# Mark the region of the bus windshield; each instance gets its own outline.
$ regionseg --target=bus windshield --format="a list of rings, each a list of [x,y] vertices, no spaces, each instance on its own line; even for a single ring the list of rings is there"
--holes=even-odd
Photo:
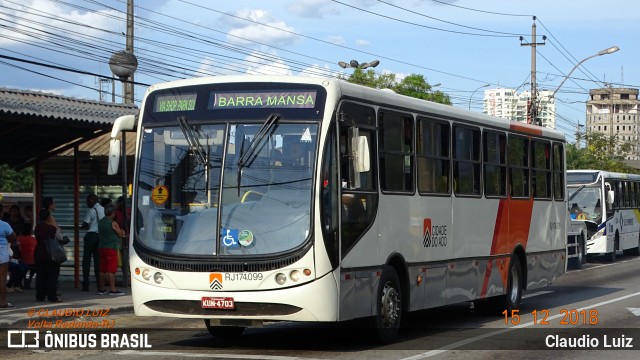
[[[258,256],[285,252],[302,245],[311,233],[312,174],[315,166],[318,123],[308,122],[298,123],[271,116],[268,124],[254,121],[236,122],[196,123],[180,117],[174,126],[151,126],[143,128],[138,174],[136,235],[135,240],[138,244],[155,251],[175,255],[196,256]]]
[[[602,194],[599,186],[592,185],[592,186],[568,187],[569,199],[569,210],[572,219],[583,220],[590,220],[599,224],[602,220]]]

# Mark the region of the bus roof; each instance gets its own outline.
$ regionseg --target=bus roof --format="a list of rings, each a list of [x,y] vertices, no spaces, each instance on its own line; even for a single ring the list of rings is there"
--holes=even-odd
[[[578,175],[592,175],[595,180],[599,177],[613,179],[619,179],[640,181],[640,175],[638,174],[622,173],[606,171],[602,170],[586,169],[576,169],[572,170],[567,170],[567,177],[569,177],[573,174]]]
[[[557,130],[529,124],[522,123],[450,106],[394,93],[386,89],[376,89],[352,83],[336,78],[294,76],[272,75],[224,75],[226,76],[203,77],[179,80],[153,85],[148,88],[147,95],[151,92],[158,90],[177,87],[223,83],[295,83],[320,85],[328,89],[332,88],[339,93],[338,97],[345,97],[370,101],[377,105],[391,106],[401,110],[426,113],[447,118],[453,117],[468,122],[474,123],[481,126],[486,125],[536,136],[542,136],[565,142],[565,134]]]

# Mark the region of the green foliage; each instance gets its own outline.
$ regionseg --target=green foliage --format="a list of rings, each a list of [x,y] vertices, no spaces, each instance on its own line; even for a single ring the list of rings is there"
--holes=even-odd
[[[399,82],[393,73],[376,74],[373,69],[363,70],[358,68],[349,76],[345,80],[349,82],[379,89],[390,89],[399,94],[430,101],[451,105],[451,101],[450,96],[440,91],[432,91],[432,86],[426,82],[423,75],[415,74],[408,75]]]
[[[625,157],[633,153],[633,144],[619,141],[616,137],[610,137],[603,134],[595,133],[582,134],[576,137],[578,139],[584,138],[586,142],[587,146],[583,148],[579,148],[574,144],[568,144],[566,149],[567,165],[567,169],[593,169],[627,173],[640,173],[640,170],[631,167],[624,162]]]
[[[33,169],[30,167],[18,172],[12,169],[5,164],[0,164],[0,191],[5,192],[33,192]]]

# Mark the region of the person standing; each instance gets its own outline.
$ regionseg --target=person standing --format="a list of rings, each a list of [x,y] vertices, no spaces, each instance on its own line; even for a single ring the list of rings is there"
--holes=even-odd
[[[99,282],[100,275],[98,243],[99,245],[98,226],[98,221],[104,217],[104,209],[99,203],[98,197],[94,194],[90,194],[87,198],[87,207],[89,208],[82,222],[82,228],[87,231],[84,237],[82,266],[83,270],[83,276],[82,291],[89,291],[90,283],[91,258],[93,257],[94,267],[94,273],[97,285]]]
[[[30,289],[33,277],[36,273],[36,267],[34,257],[34,253],[37,242],[36,238],[33,235],[33,231],[31,223],[25,223],[23,227],[22,233],[18,237],[18,241],[20,252],[22,257],[22,261],[28,266],[29,270],[29,277],[25,276],[24,281],[24,289]]]
[[[112,200],[109,198],[103,198],[100,200],[100,204],[104,209],[107,206],[112,204]]]
[[[57,228],[59,228],[58,227],[57,223],[53,214],[56,209],[56,205],[54,199],[51,197],[44,197],[42,203],[42,209],[45,209],[49,211],[53,225]]]
[[[129,254],[129,246],[128,242],[129,234],[129,224],[131,217],[131,207],[126,205],[126,217],[125,214],[125,200],[123,196],[117,197],[117,205],[114,211],[114,219],[125,233],[125,237],[122,239],[122,243],[119,252],[119,259],[121,259],[118,264],[121,268],[123,276],[123,286],[127,286],[127,280],[130,276],[127,262]]]
[[[37,270],[36,283],[36,301],[44,301],[45,298],[52,302],[63,302],[57,294],[57,284],[60,271],[60,264],[52,262],[49,258],[46,246],[46,241],[51,238],[55,238],[58,229],[53,224],[53,218],[50,211],[46,209],[41,209],[39,216],[40,222],[35,226],[36,247],[34,253],[34,259],[36,263]]]
[[[33,206],[31,205],[26,205],[23,209],[25,221],[27,223],[33,224],[35,223],[34,221]]]
[[[14,204],[10,206],[9,211],[9,215],[4,221],[8,223],[16,234],[20,233],[22,231],[22,227],[25,222],[21,214],[19,206]]]
[[[11,303],[7,302],[7,283],[6,281],[10,258],[10,249],[9,244],[14,241],[15,241],[16,237],[15,233],[8,223],[0,220],[0,308],[9,308],[14,306]]]
[[[109,290],[108,295],[124,295],[124,292],[117,290],[115,283],[115,274],[117,270],[118,253],[122,239],[125,235],[125,232],[114,219],[114,205],[109,205],[104,209],[105,216],[100,220],[98,225],[100,261],[100,269],[99,294],[107,294],[105,287],[105,282],[108,282]]]

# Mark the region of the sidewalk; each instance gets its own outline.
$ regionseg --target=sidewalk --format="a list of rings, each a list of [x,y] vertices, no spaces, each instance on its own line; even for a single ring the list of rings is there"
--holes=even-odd
[[[133,312],[133,308],[130,288],[118,288],[124,291],[125,295],[116,296],[108,295],[99,295],[93,284],[91,291],[87,292],[81,291],[81,288],[74,288],[71,280],[65,281],[61,279],[59,291],[63,302],[59,303],[52,303],[48,301],[36,301],[34,288],[19,293],[13,292],[7,292],[7,300],[15,307],[6,309],[0,307],[0,329],[7,328],[16,328],[27,327],[28,320],[54,320],[59,318],[67,321],[75,318],[67,316],[60,317],[52,314],[53,310],[64,310],[68,309],[85,311],[90,310],[100,310],[109,309],[109,315],[116,313]]]

